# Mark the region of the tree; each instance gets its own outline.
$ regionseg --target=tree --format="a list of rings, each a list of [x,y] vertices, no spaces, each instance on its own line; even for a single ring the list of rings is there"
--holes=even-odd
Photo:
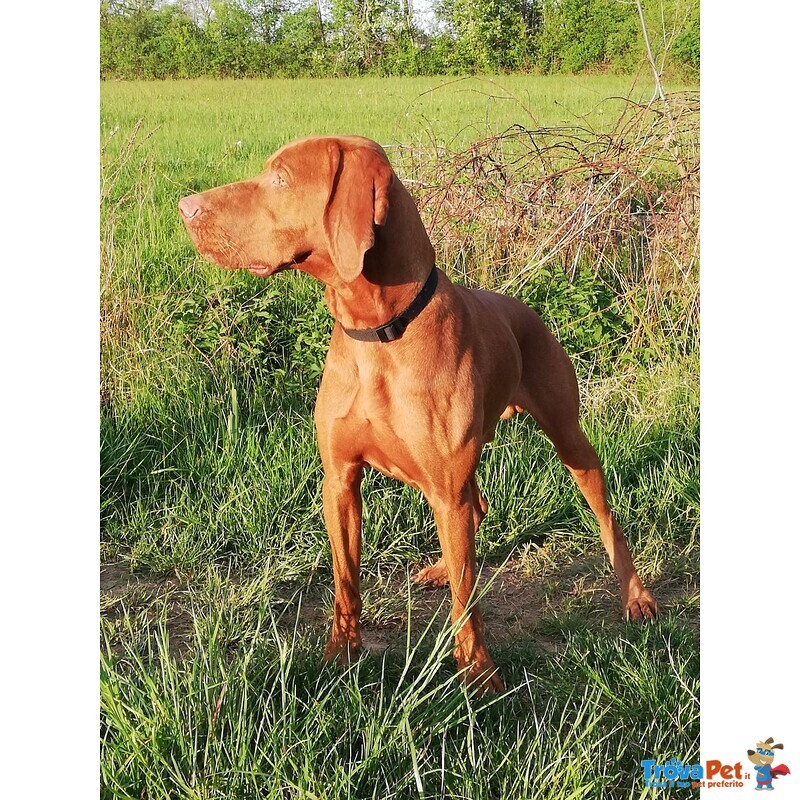
[[[602,65],[623,57],[638,44],[638,20],[635,6],[615,0],[543,0],[543,21],[537,37],[537,64],[546,71],[578,72],[594,65]]]
[[[346,73],[363,73],[376,66],[391,43],[401,42],[406,35],[406,20],[400,0],[331,0],[331,28],[333,32],[330,43],[336,57],[339,68]]]
[[[252,33],[257,40],[263,43],[269,43],[273,41],[280,26],[282,18],[287,11],[287,4],[281,0],[241,0],[240,8],[249,16],[252,24]]]
[[[475,73],[523,70],[535,65],[544,71],[576,72],[600,66],[624,70],[635,69],[645,53],[636,4],[622,0],[434,0],[441,24],[437,31],[422,31],[415,26],[411,0],[175,0],[100,0],[100,64],[102,77],[132,78],[191,77],[209,75],[236,77],[264,75],[314,75]],[[699,0],[643,0],[642,5],[654,60],[662,71],[667,60],[695,76],[700,67]]]
[[[245,8],[234,0],[216,0],[212,3],[213,17],[208,24],[206,30],[210,45],[210,64],[219,76],[228,77],[241,77],[258,72],[255,68],[256,52],[253,20]]]
[[[279,74],[294,77],[305,75],[319,76],[329,74],[330,70],[330,60],[327,53],[322,22],[316,3],[309,3],[285,12],[282,17],[280,25],[275,35],[275,59],[276,69]]]
[[[455,71],[480,72],[494,72],[502,70],[523,68],[527,63],[532,33],[527,23],[535,18],[533,3],[522,0],[440,0],[437,9],[440,17],[447,25],[452,41],[452,48],[449,64]]]

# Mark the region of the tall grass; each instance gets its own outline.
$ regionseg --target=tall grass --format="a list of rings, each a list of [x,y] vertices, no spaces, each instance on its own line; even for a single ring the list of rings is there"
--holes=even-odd
[[[103,592],[102,710],[103,792],[105,797],[642,797],[640,759],[692,756],[697,750],[698,453],[697,322],[697,104],[693,94],[672,95],[670,122],[644,86],[629,96],[629,79],[503,78],[506,100],[497,83],[461,80],[422,95],[432,80],[258,81],[104,85],[101,225],[102,555],[116,575]],[[365,636],[374,652],[344,674],[318,663],[330,609],[330,554],[321,514],[320,465],[310,416],[332,325],[318,285],[299,273],[264,281],[219,270],[199,259],[182,228],[175,207],[182,194],[253,174],[271,150],[298,134],[345,131],[379,138],[419,204],[442,266],[456,281],[508,291],[536,308],[561,339],[578,368],[586,428],[606,467],[612,502],[631,542],[637,564],[667,612],[655,627],[640,630],[618,622],[618,596],[588,508],[546,441],[527,417],[504,422],[483,460],[478,479],[491,504],[477,540],[480,560],[497,579],[485,599],[490,643],[510,693],[496,704],[465,696],[451,663],[440,609],[447,595],[411,589],[407,572],[437,553],[432,515],[417,492],[375,474],[366,477],[364,539]]]
[[[614,798],[647,796],[635,790],[630,776],[644,757],[691,759],[697,746],[696,654],[689,638],[668,621],[651,628],[630,629],[624,636],[589,636],[581,632],[569,633],[557,654],[509,647],[500,660],[515,689],[492,701],[477,701],[466,694],[450,664],[447,630],[431,632],[406,653],[388,652],[381,657],[366,657],[344,672],[319,665],[318,641],[276,627],[263,607],[247,628],[234,625],[218,612],[198,612],[189,658],[172,656],[164,622],[154,624],[145,653],[127,644],[118,654],[103,653],[103,784],[106,797],[161,797],[216,798],[244,797],[357,798],[432,797],[473,798]]]

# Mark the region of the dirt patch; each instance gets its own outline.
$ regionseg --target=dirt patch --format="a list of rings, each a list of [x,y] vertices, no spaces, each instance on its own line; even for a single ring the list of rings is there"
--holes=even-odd
[[[588,622],[615,622],[622,619],[617,584],[599,555],[573,560],[555,573],[533,577],[523,558],[510,559],[500,566],[484,566],[479,583],[488,643],[500,646],[521,641],[533,642],[551,652],[563,638],[553,631],[553,620],[575,613]],[[189,648],[194,632],[194,609],[198,599],[192,576],[175,574],[151,575],[131,572],[124,563],[114,563],[101,566],[101,614],[119,631],[112,638],[112,647],[147,620],[165,618],[171,652],[179,656]],[[397,568],[364,577],[362,584],[363,612],[363,641],[366,649],[379,654],[389,648],[404,647],[408,635],[417,640],[433,619],[431,631],[438,632],[448,619],[450,610],[450,588],[420,586],[409,579],[421,565],[412,568]],[[332,587],[320,579],[308,587],[285,585],[271,595],[270,602],[280,627],[325,635],[332,616]],[[652,587],[664,612],[674,610],[699,634],[699,585],[686,575],[657,581]],[[258,587],[240,576],[226,576],[222,596],[204,594],[207,603],[228,603],[242,609],[259,597]],[[133,616],[133,625],[129,628],[124,624]]]
[[[152,620],[163,616],[166,621],[170,652],[178,657],[188,651],[193,630],[193,616],[185,601],[187,582],[176,574],[156,575],[131,572],[124,563],[108,563],[100,566],[100,615],[110,622],[113,630],[120,635],[111,635],[110,644],[113,650],[119,650],[122,638],[144,620]],[[135,617],[129,631],[125,630],[126,618]]]
[[[500,645],[519,640],[534,641],[548,651],[556,647],[556,640],[540,629],[542,618],[548,614],[548,602],[540,587],[520,573],[517,563],[508,562],[502,566],[484,567],[479,582],[480,601],[485,623],[488,643]],[[448,621],[451,607],[449,587],[424,586],[411,582],[409,578],[417,569],[410,569],[382,582],[366,579],[363,585],[363,593],[368,600],[379,591],[391,601],[402,606],[401,612],[392,618],[384,613],[376,615],[369,603],[365,603],[365,612],[363,616],[363,642],[366,649],[376,653],[405,642],[409,627],[412,640],[419,637],[429,625],[437,633]]]

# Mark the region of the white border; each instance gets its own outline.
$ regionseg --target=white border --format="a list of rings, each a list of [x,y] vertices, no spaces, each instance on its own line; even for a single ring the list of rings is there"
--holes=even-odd
[[[800,261],[795,240],[800,214],[796,197],[799,175],[794,118],[798,17],[795,4],[703,1],[702,12],[702,244],[701,473],[702,487],[701,582],[701,756],[749,766],[745,750],[755,748],[756,739],[773,737],[787,746],[774,763],[786,762],[795,774],[776,780],[774,797],[800,797],[800,733],[797,710],[797,586],[800,582],[796,558],[799,523],[796,507],[800,442],[797,427],[797,328],[800,317]],[[740,790],[704,790],[702,797],[752,796],[755,786],[753,778]]]
[[[98,698],[99,510],[98,406],[99,124],[99,17],[97,4],[12,4],[3,13],[2,75],[3,79],[2,260],[3,283],[1,324],[4,362],[2,389],[3,453],[3,562],[4,655],[3,793],[7,798],[66,793],[78,797],[99,796]]]

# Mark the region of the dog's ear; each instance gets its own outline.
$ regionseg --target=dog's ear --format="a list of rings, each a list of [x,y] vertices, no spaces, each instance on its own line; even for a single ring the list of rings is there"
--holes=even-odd
[[[346,148],[333,140],[328,147],[331,175],[330,192],[323,219],[324,230],[331,259],[342,279],[347,283],[355,279],[363,269],[365,253],[375,244],[375,225],[384,225],[389,213],[389,192],[394,176],[391,166],[385,156],[379,150],[368,147]]]
[[[771,749],[784,749],[784,745],[781,743],[777,743],[772,745]]]

